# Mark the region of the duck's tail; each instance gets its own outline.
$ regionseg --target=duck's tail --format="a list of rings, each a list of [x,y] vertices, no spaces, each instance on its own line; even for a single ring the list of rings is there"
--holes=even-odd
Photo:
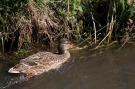
[[[17,70],[12,67],[12,69],[11,67],[8,71],[8,73],[16,73],[16,74],[21,72]]]

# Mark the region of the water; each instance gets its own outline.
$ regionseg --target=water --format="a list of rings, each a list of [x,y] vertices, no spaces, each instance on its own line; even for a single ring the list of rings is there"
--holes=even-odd
[[[129,49],[125,49],[118,51],[105,51],[103,54],[102,50],[100,51],[88,51],[90,50],[76,51],[72,52],[72,56],[71,61],[62,66],[62,68],[58,70],[53,70],[43,74],[43,75],[36,77],[24,82],[18,83],[17,84],[14,82],[22,79],[24,78],[18,78],[18,76],[8,75],[4,70],[0,75],[0,82],[1,86],[5,85],[6,87],[6,84],[9,85],[11,84],[13,86],[7,86],[7,88],[5,89],[135,89],[135,58],[134,52],[135,54],[135,52],[133,48],[127,48]],[[5,67],[1,67],[1,71],[3,68]],[[5,81],[7,82],[9,83],[5,83]]]

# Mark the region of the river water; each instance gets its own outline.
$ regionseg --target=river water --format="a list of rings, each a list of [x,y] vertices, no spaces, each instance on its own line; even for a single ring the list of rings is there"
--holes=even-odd
[[[6,72],[7,71],[9,67],[1,63],[0,66],[0,89],[5,89],[3,88],[10,89],[135,89],[135,49],[133,48],[129,48],[127,49],[123,49],[118,51],[114,50],[111,50],[102,52],[102,50],[100,51],[91,51],[87,50],[77,51],[71,52],[72,56],[70,61],[66,63],[58,70],[52,70],[47,73],[44,73],[43,75],[35,77],[27,81],[23,82],[18,82],[18,81],[23,79],[24,78],[19,76],[21,75],[11,75]]]

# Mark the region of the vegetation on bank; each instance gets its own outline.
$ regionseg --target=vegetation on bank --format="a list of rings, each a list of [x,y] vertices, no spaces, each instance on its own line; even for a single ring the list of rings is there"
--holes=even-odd
[[[41,45],[46,45],[46,47],[53,47],[59,38],[64,37],[65,37],[78,44],[79,45],[85,44],[89,46],[93,46],[93,45],[97,47],[103,44],[108,45],[112,44],[112,42],[117,41],[119,44],[124,45],[129,39],[133,39],[134,38],[135,22],[135,7],[134,0],[1,0],[0,3],[0,46],[1,52],[3,52],[12,51],[24,48],[28,49],[29,48],[37,44]]]

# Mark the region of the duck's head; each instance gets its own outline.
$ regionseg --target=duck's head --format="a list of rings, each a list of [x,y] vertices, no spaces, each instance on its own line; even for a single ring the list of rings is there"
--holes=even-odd
[[[61,39],[60,38],[58,49],[59,53],[62,54],[68,50],[68,49],[72,48],[72,46],[71,42],[70,42],[65,38]]]
[[[29,66],[25,64],[21,64],[23,63],[19,64],[18,64],[8,70],[9,73],[16,73],[17,74],[22,73],[29,68]]]

